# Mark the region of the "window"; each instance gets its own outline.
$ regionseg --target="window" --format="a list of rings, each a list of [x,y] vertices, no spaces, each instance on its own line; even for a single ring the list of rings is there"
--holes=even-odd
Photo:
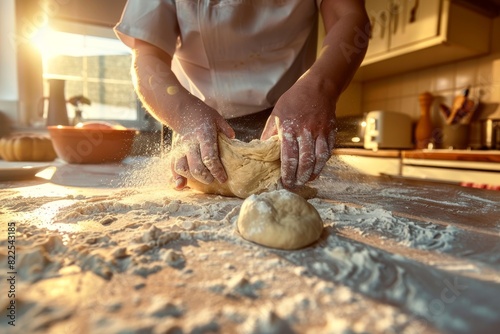
[[[125,126],[143,129],[151,126],[151,120],[146,115],[138,100],[133,87],[130,74],[130,69],[132,57],[130,49],[115,37],[111,28],[103,27],[86,27],[81,25],[72,29],[57,30],[48,28],[41,31],[36,41],[41,51],[43,67],[44,91],[44,96],[50,96],[48,79],[60,79],[65,81],[65,96],[67,100],[73,96],[82,95],[90,100],[91,104],[82,106],[84,120],[103,120],[117,122]],[[73,106],[68,103],[68,116],[71,122],[75,114]]]

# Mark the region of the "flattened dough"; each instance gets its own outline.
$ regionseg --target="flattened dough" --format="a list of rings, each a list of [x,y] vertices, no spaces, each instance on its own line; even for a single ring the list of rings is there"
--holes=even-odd
[[[254,140],[248,143],[237,140],[232,140],[223,135],[219,134],[218,138],[220,159],[228,175],[228,181],[222,184],[216,181],[207,185],[200,182],[193,178],[188,178],[188,186],[194,189],[207,193],[218,194],[226,196],[235,196],[244,198],[270,188],[275,188],[280,178],[280,145],[277,135],[265,141],[258,140]]]
[[[227,196],[235,196],[241,198],[246,198],[251,195],[260,193],[269,190],[275,190],[280,188],[281,167],[280,156],[280,143],[278,136],[274,136],[264,141],[258,140],[254,140],[248,143],[234,139],[230,139],[220,133],[218,137],[220,159],[228,176],[228,180],[222,184],[215,180],[211,183],[207,185],[198,181],[191,176],[187,178],[189,187],[205,193],[216,194]],[[301,187],[296,191],[306,198],[310,198],[316,196],[316,189],[308,187]],[[178,154],[183,151],[173,153]]]
[[[306,200],[302,197],[289,191],[283,189],[249,196],[243,203],[238,218],[237,223],[238,231],[244,239],[254,242],[267,247],[289,250],[302,248],[318,240],[323,230],[323,222],[317,210]]]

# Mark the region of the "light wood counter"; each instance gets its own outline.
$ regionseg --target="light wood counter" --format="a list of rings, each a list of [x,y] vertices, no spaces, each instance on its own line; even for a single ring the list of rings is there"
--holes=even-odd
[[[441,150],[420,150],[402,151],[401,154],[403,159],[418,159],[441,160],[467,161],[482,162],[500,162],[500,150],[484,150],[486,151],[478,150]]]

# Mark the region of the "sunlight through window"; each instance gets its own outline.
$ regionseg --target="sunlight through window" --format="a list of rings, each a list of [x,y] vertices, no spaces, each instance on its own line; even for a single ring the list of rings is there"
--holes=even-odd
[[[47,28],[43,28],[33,41],[41,51],[43,64],[44,90],[45,97],[50,95],[47,79],[61,79],[65,81],[65,95],[67,99],[81,94],[91,100],[91,104],[83,106],[83,119],[123,120],[133,121],[138,119],[137,100],[130,77],[131,54],[129,49],[116,39],[58,31]],[[74,117],[74,108],[68,104],[68,115],[70,119]]]

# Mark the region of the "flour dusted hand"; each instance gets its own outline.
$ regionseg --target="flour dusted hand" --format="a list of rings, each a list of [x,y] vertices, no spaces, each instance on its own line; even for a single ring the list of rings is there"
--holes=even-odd
[[[234,137],[234,132],[227,123],[216,111],[200,102],[196,100],[198,108],[194,111],[186,107],[184,116],[180,117],[179,126],[182,131],[174,133],[174,139],[177,144],[183,146],[182,155],[177,155],[172,161],[171,169],[176,183],[177,188],[182,188],[186,180],[189,176],[193,177],[199,182],[205,184],[209,184],[215,181],[223,183],[227,180],[227,175],[220,161],[217,140],[217,133],[220,131]],[[194,129],[193,124],[202,124]]]
[[[237,222],[237,226],[241,236],[245,239],[267,247],[290,250],[302,248],[318,240],[322,232],[323,224],[321,217],[315,208],[302,197],[285,189],[250,196],[246,199],[241,207]]]
[[[307,74],[293,85],[287,92],[282,95],[275,106],[260,139],[266,139],[270,136],[278,134],[281,140],[281,171],[283,184],[290,189],[304,184],[317,178],[329,159],[334,146],[335,138],[335,114],[336,106],[329,93],[322,93],[315,83],[315,77],[311,74]]]

